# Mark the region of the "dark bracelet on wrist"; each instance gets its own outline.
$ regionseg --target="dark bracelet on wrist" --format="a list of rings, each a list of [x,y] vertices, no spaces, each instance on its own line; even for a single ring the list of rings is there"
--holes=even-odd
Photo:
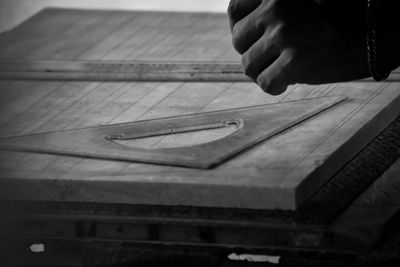
[[[377,57],[378,59],[377,46],[377,25],[379,6],[379,0],[367,0],[366,36],[367,52],[367,60],[370,74],[376,81],[380,81],[386,79],[390,73],[382,72],[378,64]]]

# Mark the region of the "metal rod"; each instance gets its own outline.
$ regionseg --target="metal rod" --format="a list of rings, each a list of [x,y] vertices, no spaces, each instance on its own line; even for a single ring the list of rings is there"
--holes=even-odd
[[[196,61],[197,62],[183,61],[134,61],[112,60],[47,60],[25,59],[20,60],[12,59],[4,59],[0,61],[0,80],[35,80],[76,81],[113,81],[164,82],[249,82],[252,80],[244,74],[240,63],[232,62]],[[400,81],[400,70],[394,70],[386,81]],[[360,81],[374,81],[372,78],[368,78]]]
[[[0,80],[8,80],[12,79],[25,80],[67,80],[90,81],[160,81],[211,82],[250,82],[249,78],[243,74],[240,63],[230,62],[196,62],[174,61],[115,61],[93,60],[20,60],[0,60]]]

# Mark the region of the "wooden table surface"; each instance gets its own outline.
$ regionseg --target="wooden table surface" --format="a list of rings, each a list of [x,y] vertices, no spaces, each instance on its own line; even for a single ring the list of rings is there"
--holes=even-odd
[[[24,200],[138,204],[266,209],[276,208],[294,210],[331,177],[400,114],[400,92],[398,83],[391,81],[380,83],[365,81],[317,86],[295,85],[279,96],[268,96],[252,83],[149,83],[1,81],[0,86],[0,136],[4,137],[125,122],[263,104],[275,103],[322,96],[348,96],[346,102],[292,129],[249,150],[211,170],[201,170],[176,167],[19,152],[1,152],[0,174],[2,184],[24,184]],[[92,59],[115,60],[175,60],[240,61],[232,47],[227,19],[224,14],[188,13],[170,13],[70,10],[47,9],[11,31],[0,35],[0,59]],[[147,148],[177,144],[177,137],[158,138],[145,139],[140,145]],[[7,189],[1,192],[11,198],[17,194]],[[203,136],[205,142],[211,137]]]

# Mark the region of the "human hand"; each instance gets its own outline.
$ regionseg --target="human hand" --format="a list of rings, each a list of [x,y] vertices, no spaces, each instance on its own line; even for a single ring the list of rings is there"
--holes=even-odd
[[[232,38],[234,47],[242,56],[243,71],[256,82],[265,92],[275,95],[283,93],[289,85],[297,83],[317,84],[333,82],[339,82],[368,77],[369,73],[366,57],[366,50],[363,32],[359,34],[349,34],[341,31],[334,27],[334,22],[328,20],[326,13],[318,1],[306,0],[231,0],[228,9],[232,32]],[[355,15],[353,19],[359,19]],[[358,24],[354,23],[356,29]],[[346,19],[351,21],[351,17]]]

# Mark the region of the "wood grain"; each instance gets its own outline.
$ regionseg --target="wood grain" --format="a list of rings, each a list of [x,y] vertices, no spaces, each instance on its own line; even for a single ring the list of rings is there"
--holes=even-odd
[[[291,86],[283,95],[275,97],[263,93],[256,85],[249,83],[113,83],[1,81],[0,137],[93,126],[232,108],[280,102],[319,96],[348,96],[349,101],[245,152],[215,169],[204,171],[157,165],[87,159],[30,153],[1,152],[1,184],[23,183],[23,196],[6,192],[8,196],[34,200],[137,204],[184,205],[260,209],[278,208],[294,210],[400,114],[399,85],[395,82],[378,83],[361,81],[352,83],[313,86],[299,85]],[[226,16],[222,14],[90,11],[48,9],[14,30],[0,36],[0,59],[35,59],[179,60],[240,61],[230,44],[230,35]],[[178,142],[158,137],[147,141],[149,146],[164,142]]]
[[[244,108],[202,113],[151,120],[76,129],[13,137],[0,139],[0,149],[74,156],[86,158],[147,163],[205,169],[216,167],[222,163],[261,143],[278,135],[346,100],[340,97],[324,97],[307,99],[276,104],[253,106]],[[225,129],[230,129],[225,136],[217,134]],[[145,142],[154,143],[149,146],[142,146]],[[151,142],[157,138],[160,140],[156,143]],[[159,146],[167,143],[167,147]]]

